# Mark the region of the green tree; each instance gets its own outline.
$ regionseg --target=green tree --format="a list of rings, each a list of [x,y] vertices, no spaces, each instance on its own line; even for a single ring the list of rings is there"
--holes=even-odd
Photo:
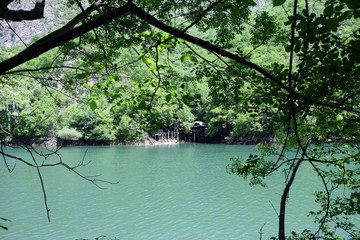
[[[56,98],[47,94],[44,94],[33,100],[32,107],[21,111],[20,115],[17,119],[17,123],[13,131],[18,138],[29,140],[43,139],[49,136],[54,136],[56,131],[55,126],[57,120],[57,116],[59,108],[58,104],[56,102]]]
[[[205,131],[206,136],[212,137],[217,136],[223,139],[230,134],[232,128],[233,118],[234,112],[230,110],[229,111],[221,109],[219,106],[208,111],[205,117],[205,119],[207,126],[206,133]]]
[[[75,129],[81,133],[84,140],[89,140],[92,136],[92,132],[95,128],[97,123],[97,118],[95,113],[90,109],[89,105],[84,103],[79,103],[81,104],[75,104],[71,105],[61,112],[60,119],[60,125],[59,125],[61,128],[66,127]]]

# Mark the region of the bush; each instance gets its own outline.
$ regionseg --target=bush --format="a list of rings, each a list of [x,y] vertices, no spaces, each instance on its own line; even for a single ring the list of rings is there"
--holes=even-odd
[[[65,127],[62,128],[62,129],[57,132],[57,137],[64,140],[78,140],[82,138],[83,134],[77,130],[73,128]]]
[[[233,124],[233,128],[230,134],[231,139],[236,140],[242,137],[251,135],[255,135],[259,134],[263,132],[263,128],[260,122],[254,117],[250,116],[250,114],[237,114],[232,124]]]
[[[91,110],[88,104],[84,103],[74,104],[68,107],[61,113],[60,118],[60,126],[67,126],[70,128],[76,129],[82,133],[82,138],[85,140],[93,140],[94,138],[93,133],[92,133],[94,129],[98,123],[98,117],[95,112]]]

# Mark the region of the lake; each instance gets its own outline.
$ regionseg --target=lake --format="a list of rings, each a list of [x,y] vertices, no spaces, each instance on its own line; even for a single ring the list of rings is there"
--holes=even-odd
[[[91,163],[80,170],[86,175],[102,174],[99,178],[120,183],[113,185],[101,184],[108,189],[102,190],[61,167],[43,168],[42,171],[48,198],[51,222],[47,221],[42,192],[36,170],[18,162],[12,175],[7,171],[3,161],[0,162],[0,216],[12,220],[3,224],[8,227],[8,231],[0,230],[0,239],[6,240],[31,239],[42,240],[53,239],[94,239],[101,236],[111,239],[260,239],[260,233],[264,239],[277,235],[277,213],[285,177],[280,173],[269,178],[267,188],[249,187],[248,182],[237,176],[227,174],[226,167],[230,162],[230,157],[245,157],[254,152],[254,146],[241,146],[213,144],[187,144],[152,146],[112,146],[66,147],[60,150],[61,155],[65,162],[75,163],[85,156]],[[287,210],[286,226],[289,233],[292,229],[300,232],[305,228],[313,228],[313,220],[307,217],[308,211],[316,207],[312,193],[320,183],[309,166],[304,164],[301,168],[291,190]],[[9,149],[11,153],[23,154],[17,150]]]

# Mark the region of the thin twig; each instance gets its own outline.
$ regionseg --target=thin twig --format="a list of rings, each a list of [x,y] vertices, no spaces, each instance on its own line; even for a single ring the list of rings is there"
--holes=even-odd
[[[326,192],[326,211],[324,216],[321,221],[320,225],[316,233],[314,234],[316,235],[320,232],[325,223],[329,213],[330,205],[330,192],[328,188],[327,183],[325,181],[324,177],[319,170],[318,167],[317,168],[311,160],[309,161],[313,168],[314,168],[318,175],[321,179]]]

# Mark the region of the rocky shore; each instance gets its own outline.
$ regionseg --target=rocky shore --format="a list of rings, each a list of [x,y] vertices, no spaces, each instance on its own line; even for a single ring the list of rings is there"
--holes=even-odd
[[[80,141],[64,140],[53,138],[48,140],[41,143],[32,143],[33,146],[53,147],[62,146],[86,146],[107,145],[111,146],[130,145],[141,145],[145,146],[156,145],[170,145],[174,144],[183,143],[184,141],[176,139],[168,139],[156,140],[152,138],[148,138],[144,140],[136,140],[132,142],[128,141],[99,141],[101,142],[95,141]]]

